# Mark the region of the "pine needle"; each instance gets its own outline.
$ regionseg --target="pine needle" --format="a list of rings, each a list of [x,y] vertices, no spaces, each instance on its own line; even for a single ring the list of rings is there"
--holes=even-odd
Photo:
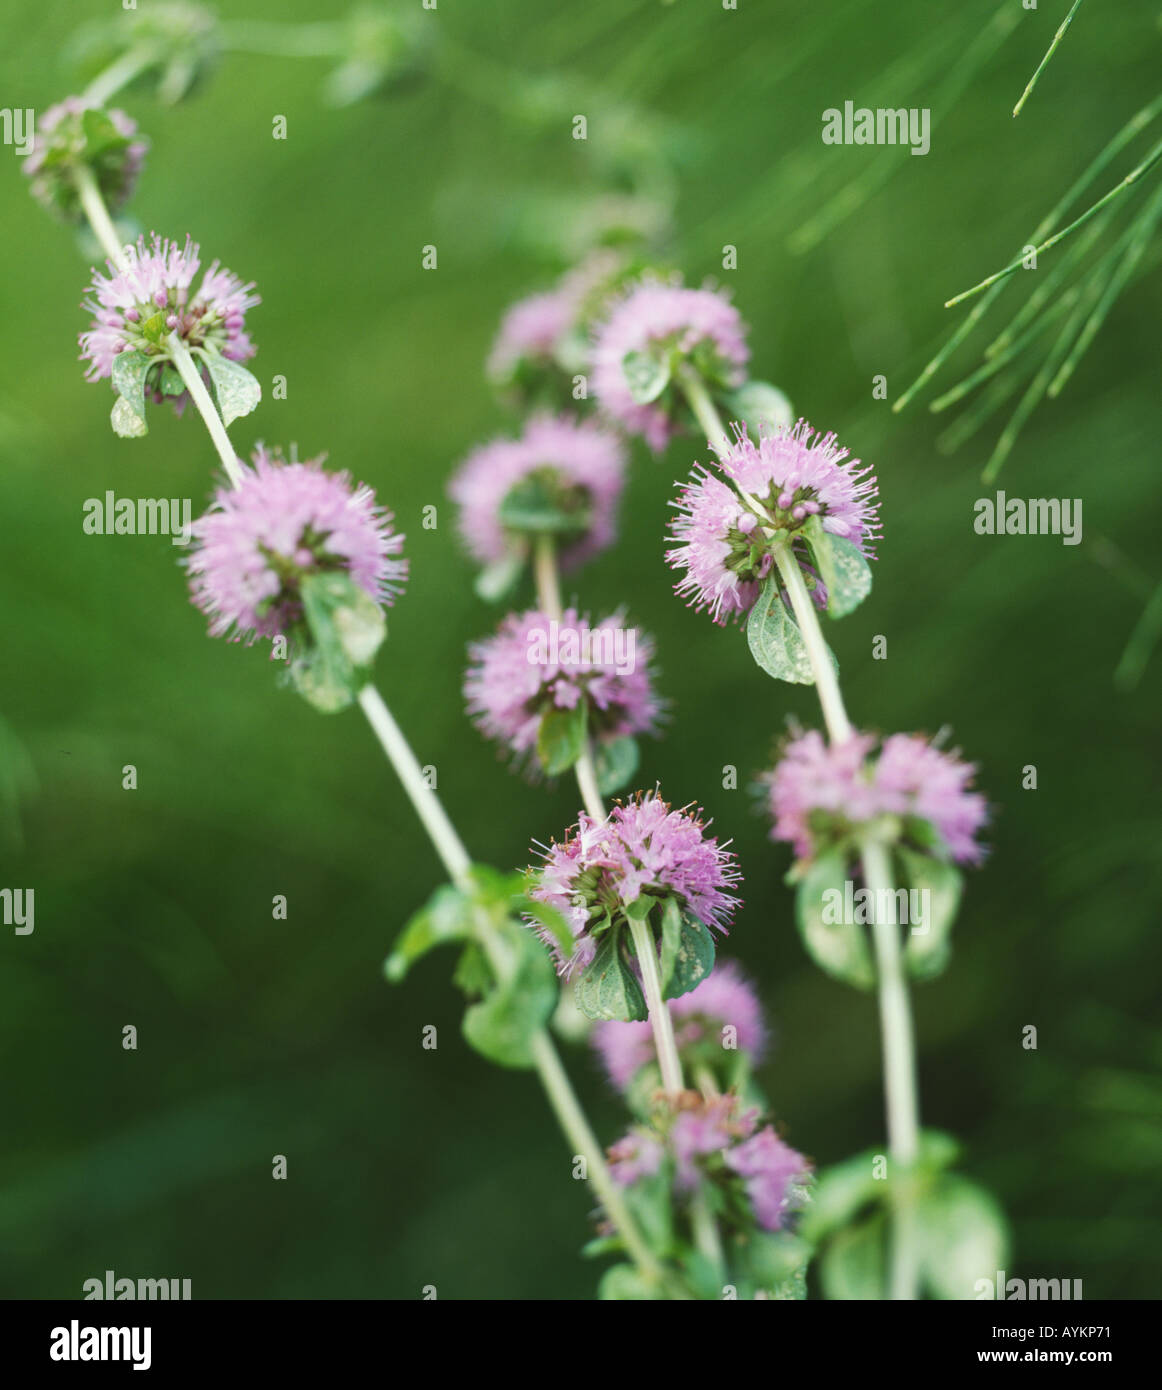
[[[1042,73],[1054,55],[1083,0],[1076,0],[1067,16],[1059,28],[1049,48],[1040,64],[1029,81],[1013,111],[1014,118],[1018,116],[1038,81]]]

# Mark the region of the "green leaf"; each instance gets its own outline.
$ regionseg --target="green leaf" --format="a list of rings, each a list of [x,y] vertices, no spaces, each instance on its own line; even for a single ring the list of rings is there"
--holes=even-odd
[[[507,530],[522,533],[569,535],[584,532],[590,524],[591,510],[586,498],[575,489],[564,487],[550,469],[527,475],[505,495],[498,510],[499,523]]]
[[[170,331],[166,328],[167,311],[160,310],[138,324],[139,331],[152,343],[160,347]]]
[[[572,709],[551,708],[542,716],[537,737],[537,752],[540,763],[547,775],[555,776],[572,768],[586,750],[588,707],[586,699],[580,699]]]
[[[713,970],[716,955],[713,937],[704,924],[687,912],[679,911],[680,925],[672,969],[663,986],[663,998],[677,998],[695,989]],[[663,949],[665,949],[665,916],[663,922]],[[667,904],[667,910],[676,905],[671,899]]]
[[[798,1231],[810,1244],[818,1246],[835,1231],[847,1226],[868,1206],[889,1202],[891,1187],[884,1149],[871,1148],[821,1171],[815,1179],[810,1204],[804,1209]],[[959,1144],[950,1136],[937,1130],[923,1130],[920,1135],[919,1152],[914,1171],[915,1177],[921,1185],[938,1177],[959,1155]],[[875,1176],[882,1167],[884,1176]]]
[[[85,145],[84,154],[85,162],[92,164],[102,155],[127,148],[130,143],[129,138],[118,131],[106,112],[100,108],[90,107],[81,112],[81,122]]]
[[[251,413],[257,406],[261,398],[261,388],[259,382],[247,369],[216,352],[204,352],[202,358],[212,379],[218,406],[224,425],[228,426],[235,420]]]
[[[648,353],[634,351],[625,355],[621,361],[627,387],[635,403],[641,405],[652,403],[664,392],[671,380],[671,365],[669,357],[660,358]]]
[[[367,679],[368,669],[386,634],[386,623],[381,607],[345,572],[333,571],[306,574],[299,586],[304,615],[312,641],[291,667],[291,676],[299,692],[322,712],[335,712],[350,706]]]
[[[658,1298],[657,1290],[643,1278],[634,1265],[624,1263],[613,1266],[604,1272],[598,1287],[598,1299],[605,1301],[651,1301]]]
[[[828,593],[828,612],[834,619],[848,615],[868,596],[872,587],[872,574],[867,560],[856,546],[847,539],[830,534],[824,528],[818,516],[812,516],[805,529],[816,567]]]
[[[563,958],[568,959],[572,954],[576,944],[569,925],[563,914],[550,905],[526,896],[522,895],[516,900],[515,909],[532,918],[555,940]]]
[[[732,421],[746,425],[752,438],[794,423],[795,417],[790,403],[784,393],[769,383],[760,381],[748,381],[741,387],[724,395],[722,401],[726,416]]]
[[[162,394],[168,397],[175,397],[183,394],[187,388],[179,373],[172,363],[167,361],[163,364],[157,384]]]
[[[746,629],[748,645],[752,655],[761,669],[774,678],[797,684],[813,684],[814,680],[806,648],[798,627],[783,603],[776,572],[772,571],[749,615]]]
[[[639,750],[637,742],[632,736],[626,735],[610,740],[595,741],[594,752],[598,790],[602,796],[608,796],[622,789],[631,781],[639,766]]]
[[[816,1177],[810,1202],[798,1226],[802,1236],[813,1245],[818,1245],[835,1231],[847,1227],[865,1206],[887,1200],[889,1188],[887,1177],[875,1177],[877,1162],[883,1163],[883,1152],[871,1149],[822,1170]]]
[[[117,435],[128,438],[141,437],[148,433],[148,428],[144,419],[136,413],[123,397],[118,396],[111,410],[111,425]]]
[[[1008,1230],[1003,1212],[989,1192],[962,1176],[947,1173],[920,1200],[919,1222],[921,1245],[921,1276],[935,1298],[947,1300],[970,1300],[977,1297],[976,1283],[980,1280],[995,1280],[997,1271],[1005,1267],[1008,1250]]]
[[[494,980],[494,975],[483,950],[475,940],[469,940],[460,955],[453,973],[453,984],[466,995],[472,998],[478,998],[491,988]]]
[[[802,1238],[789,1232],[772,1232],[756,1231],[748,1236],[744,1254],[745,1265],[752,1281],[772,1299],[782,1301],[798,1301],[807,1299],[806,1272],[812,1249]]]
[[[474,584],[476,595],[487,602],[499,602],[512,592],[519,580],[527,562],[527,549],[515,549],[508,552],[503,558],[488,565],[477,574]]]
[[[895,852],[903,881],[913,893],[927,894],[927,899],[921,898],[921,908],[925,921],[923,930],[911,923],[905,945],[905,959],[910,975],[919,980],[934,978],[944,970],[949,960],[951,929],[959,907],[963,884],[962,876],[955,864],[898,846]]]
[[[126,351],[114,357],[111,375],[112,385],[133,413],[144,422],[146,410],[145,393],[145,382],[154,360],[143,351]]]
[[[671,1252],[674,1239],[674,1201],[673,1197],[674,1181],[672,1161],[666,1158],[656,1173],[640,1179],[624,1191],[625,1200],[646,1243],[652,1251],[664,1258]]]
[[[608,928],[599,941],[594,959],[576,978],[575,995],[578,1009],[588,1018],[599,1020],[643,1021],[648,1018],[644,996],[640,985],[627,959],[620,941],[622,926],[616,925]]]
[[[415,962],[437,945],[471,937],[473,930],[472,901],[460,890],[448,883],[437,888],[423,907],[408,920],[384,964],[384,972],[387,979],[395,984],[401,981]]]
[[[517,965],[512,975],[500,981],[480,1002],[469,1007],[463,1019],[463,1035],[473,1048],[494,1063],[511,1068],[529,1068],[535,1064],[531,1040],[545,1025],[556,1007],[558,996],[557,977],[544,947],[530,931],[513,924],[506,937],[517,951]]]
[[[882,1301],[886,1296],[887,1219],[881,1211],[861,1223],[841,1230],[827,1246],[819,1261],[819,1273],[826,1298],[834,1300],[859,1300]]]
[[[844,853],[839,849],[831,849],[813,860],[798,884],[796,892],[796,917],[801,937],[808,953],[824,972],[855,987],[866,989],[875,985],[875,975],[866,933],[859,923],[845,921],[845,887],[849,871]]]

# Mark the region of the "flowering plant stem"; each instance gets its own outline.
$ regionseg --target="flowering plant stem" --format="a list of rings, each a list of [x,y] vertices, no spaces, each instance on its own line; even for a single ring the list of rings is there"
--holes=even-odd
[[[231,484],[237,488],[242,478],[240,467],[223,422],[203,381],[200,372],[184,342],[175,330],[166,341],[166,349],[204,422]],[[128,260],[91,169],[83,164],[73,174],[82,208],[94,233],[112,264],[123,274],[128,268]]]
[[[599,1143],[581,1107],[548,1032],[542,1027],[533,1037],[531,1047],[536,1070],[559,1123],[575,1154],[584,1159],[588,1178],[643,1278],[660,1289],[667,1280],[662,1266],[646,1244],[608,1168]],[[359,692],[359,705],[388,758],[453,883],[467,892],[472,890],[470,857],[434,791],[427,785],[415,755],[378,690],[369,684]],[[175,332],[167,341],[167,348],[204,421],[232,485],[237,489],[244,477],[223,422],[184,343]],[[80,203],[92,229],[115,268],[124,272],[128,262],[93,174],[87,166],[81,166],[75,176]],[[498,976],[503,978],[512,967],[486,913],[479,910],[476,917],[480,942]]]
[[[912,1185],[912,1171],[918,1155],[919,1128],[914,1036],[910,1002],[898,929],[892,920],[881,921],[877,911],[873,926],[888,1136],[893,1167],[891,1252],[889,1290],[893,1300],[910,1300],[917,1297],[919,1232]],[[853,733],[813,599],[807,590],[798,561],[787,544],[774,546],[774,559],[804,641],[829,738],[833,744],[845,742]],[[701,378],[689,370],[680,379],[687,401],[713,448],[720,449],[729,446],[729,436]],[[894,887],[890,861],[882,843],[865,836],[860,844],[860,858],[865,884],[878,904]],[[749,505],[757,505],[743,494]]]
[[[672,1103],[685,1089],[685,1082],[670,1011],[664,998],[652,929],[646,921],[630,917],[628,921],[635,952],[641,969],[643,991],[664,1091]],[[559,622],[563,614],[555,544],[552,535],[545,534],[538,537],[534,549],[534,571],[539,607],[552,619]],[[691,1223],[696,1246],[721,1277],[725,1277],[725,1263],[719,1230],[702,1185],[696,1189],[691,1202]],[[573,768],[586,813],[599,822],[606,819],[607,812],[598,787],[591,742],[587,740],[585,749]]]

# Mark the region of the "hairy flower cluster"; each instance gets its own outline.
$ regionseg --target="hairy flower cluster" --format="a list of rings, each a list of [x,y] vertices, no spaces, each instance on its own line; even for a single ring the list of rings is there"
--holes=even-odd
[[[623,736],[655,732],[662,703],[654,692],[650,665],[654,652],[653,639],[636,628],[627,628],[621,611],[590,627],[588,616],[568,608],[558,621],[537,610],[506,616],[493,636],[469,646],[470,661],[463,690],[469,711],[482,733],[522,759],[535,749],[542,716],[552,709],[569,710],[584,702],[588,709],[588,735],[601,744]]]
[[[724,450],[712,469],[697,467],[679,492],[666,560],[684,574],[674,589],[698,610],[708,609],[715,622],[722,623],[750,611],[773,564],[772,545],[794,543],[815,516],[825,532],[851,542],[867,556],[879,531],[876,479],[868,467],[861,468],[836,441],[835,434],[820,435],[801,419],[794,425],[763,434],[756,443],[741,430],[734,445]],[[816,602],[826,602],[822,586],[815,585]]]
[[[790,842],[798,858],[809,859],[820,849],[880,816],[899,817],[906,835],[912,820],[930,828],[951,858],[962,863],[978,863],[984,853],[974,838],[988,817],[985,797],[969,789],[976,769],[953,754],[941,751],[920,735],[894,734],[880,742],[874,735],[854,734],[842,744],[828,745],[818,731],[809,731],[789,742],[777,766],[763,778],[774,823],[770,838]]]
[[[729,1094],[698,1100],[677,1113],[665,1138],[639,1126],[608,1150],[612,1176],[625,1187],[658,1173],[667,1157],[673,1162],[673,1187],[680,1197],[691,1194],[703,1179],[726,1184],[739,1179],[758,1225],[768,1231],[780,1230],[802,1201],[811,1166],[807,1159],[784,1142],[771,1125],[759,1127],[757,1109],[742,1110],[737,1098]]]
[[[460,508],[460,531],[470,552],[485,565],[505,559],[515,544],[525,544],[538,529],[538,516],[559,541],[561,566],[570,569],[605,548],[614,540],[616,508],[624,484],[625,454],[619,439],[592,423],[539,414],[531,419],[519,439],[497,439],[470,454],[449,485],[449,493]]]
[[[734,1029],[733,1042],[738,1051],[746,1054],[752,1066],[760,1062],[766,1050],[768,1034],[757,992],[733,961],[718,963],[712,972],[691,992],[668,1002],[678,1048],[682,1054],[703,1044],[722,1049],[724,1028]],[[638,1072],[656,1058],[652,1029],[648,1022],[607,1021],[596,1024],[589,1037],[600,1057],[613,1086],[626,1093]]]
[[[656,400],[643,404],[636,400],[626,368],[626,357],[636,353],[669,363],[672,373],[684,368],[695,371],[704,383],[719,389],[740,386],[749,354],[744,327],[737,310],[722,293],[708,289],[693,289],[654,280],[642,280],[614,307],[595,336],[592,358],[592,386],[601,409],[631,434],[642,436],[656,453],[663,449],[680,424],[680,397],[671,385]]]
[[[110,377],[116,357],[125,351],[141,351],[161,365],[170,359],[166,339],[175,332],[187,347],[242,362],[254,356],[255,348],[245,330],[245,313],[260,302],[252,283],[244,283],[214,260],[195,291],[192,284],[200,268],[199,247],[187,238],[184,248],[155,234],[148,241],[141,237],[135,247],[127,248],[128,266],[122,271],[111,265],[109,277],[94,271],[89,298],[82,306],[94,316],[90,329],[80,335],[81,356],[89,363],[85,378],[92,381]],[[160,374],[155,370],[146,383],[155,400],[162,399]]]
[[[575,940],[572,956],[564,957],[552,933],[542,933],[564,975],[589,965],[597,950],[596,936],[643,893],[661,899],[673,897],[704,925],[724,932],[740,901],[728,891],[741,880],[735,855],[708,833],[700,812],[687,808],[674,810],[654,793],[645,793],[630,801],[617,804],[604,821],[596,821],[583,812],[562,843],[553,843],[546,851],[529,896],[557,909],[566,918]]]
[[[75,177],[82,168],[88,168],[109,211],[116,213],[130,200],[148,151],[148,141],[138,135],[138,125],[124,111],[114,108],[100,109],[81,96],[71,96],[38,115],[32,148],[23,162],[23,172],[30,180],[30,191],[43,206],[72,222],[83,218]]]
[[[609,248],[597,250],[561,278],[553,289],[523,298],[511,306],[504,314],[487,362],[487,375],[502,390],[517,388],[530,392],[538,383],[558,374],[570,388],[572,373],[587,371],[588,357],[586,324],[611,291],[624,267],[624,256]]]
[[[290,464],[259,446],[238,488],[224,487],[217,492],[210,508],[193,526],[193,548],[187,560],[192,600],[209,618],[211,635],[231,634],[233,638],[269,637],[292,630],[302,617],[300,586],[306,574],[344,571],[379,605],[389,608],[407,580],[407,561],[399,557],[405,538],[393,530],[391,512],[377,505],[371,489],[354,485],[348,474],[323,471],[323,458]]]

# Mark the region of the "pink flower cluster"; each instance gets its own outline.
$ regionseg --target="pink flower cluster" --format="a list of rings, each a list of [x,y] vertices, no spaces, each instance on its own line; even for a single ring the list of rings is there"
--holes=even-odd
[[[90,329],[80,335],[81,357],[89,362],[86,378],[91,381],[110,377],[117,354],[138,349],[165,361],[164,339],[175,331],[188,348],[217,352],[234,362],[243,362],[254,356],[255,348],[245,329],[245,313],[261,302],[252,283],[244,283],[215,260],[205,273],[196,292],[191,288],[200,266],[199,247],[187,237],[184,247],[153,234],[148,243],[143,236],[128,252],[129,263],[124,272],[111,265],[109,277],[95,271],[89,291],[94,297],[81,305],[94,316]]]
[[[343,570],[380,605],[391,606],[407,578],[407,561],[399,557],[405,538],[392,529],[392,513],[378,506],[370,488],[354,485],[348,474],[323,471],[322,459],[290,464],[259,446],[238,488],[224,487],[217,492],[209,511],[193,524],[193,548],[187,560],[193,602],[210,618],[210,635],[232,634],[236,637],[272,636],[289,631],[302,615],[298,588],[306,573]]]
[[[593,389],[602,411],[632,435],[641,435],[656,453],[662,450],[678,427],[674,393],[670,391],[654,402],[639,404],[634,398],[625,369],[625,358],[632,353],[669,355],[677,364],[694,362],[700,376],[726,388],[741,385],[749,355],[744,326],[736,309],[722,293],[708,289],[693,289],[654,280],[642,280],[616,304],[595,337],[592,359]]]
[[[534,751],[542,715],[550,709],[573,709],[583,700],[588,706],[589,736],[603,743],[622,736],[655,732],[662,703],[654,692],[650,665],[654,650],[652,639],[635,628],[625,628],[624,613],[616,613],[591,627],[587,616],[568,608],[558,621],[537,610],[506,616],[493,636],[469,646],[470,664],[465,678],[464,692],[469,712],[483,733],[520,758]]]
[[[661,898],[672,896],[704,925],[724,932],[740,901],[728,891],[741,879],[735,855],[709,835],[699,813],[688,808],[674,810],[656,794],[647,793],[615,806],[606,820],[599,822],[583,813],[563,841],[549,846],[529,896],[556,908],[569,923],[575,942],[573,954],[565,959],[551,934],[543,934],[563,975],[590,964],[596,952],[595,933],[644,893]]]
[[[506,558],[515,540],[502,517],[502,505],[516,487],[535,477],[554,492],[562,504],[577,511],[581,533],[563,543],[559,560],[564,568],[574,567],[608,546],[614,540],[616,508],[624,484],[625,454],[619,439],[591,423],[540,414],[531,419],[519,439],[497,439],[472,452],[450,483],[449,493],[460,508],[460,529],[466,545],[475,558],[486,565]]]
[[[771,544],[794,539],[811,518],[817,516],[824,531],[850,541],[868,556],[879,529],[876,481],[869,468],[862,468],[837,444],[835,434],[820,436],[802,419],[792,426],[763,434],[756,444],[743,431],[711,469],[696,467],[689,482],[681,487],[671,528],[672,547],[666,553],[667,562],[684,574],[674,589],[698,610],[707,609],[719,624],[750,611],[772,566]]]
[[[658,1173],[667,1154],[673,1159],[675,1192],[687,1196],[708,1176],[740,1178],[758,1225],[769,1232],[781,1229],[800,1202],[811,1166],[807,1159],[787,1145],[770,1125],[758,1127],[758,1110],[742,1111],[737,1097],[722,1094],[679,1111],[665,1140],[646,1129],[636,1129],[608,1149],[612,1176],[625,1187]]]
[[[894,734],[880,742],[874,735],[854,734],[842,744],[827,744],[818,731],[810,731],[789,742],[777,766],[763,778],[774,823],[770,838],[790,842],[799,858],[811,858],[819,846],[882,814],[916,819],[930,825],[953,860],[964,863],[978,863],[984,853],[974,838],[987,819],[986,798],[970,789],[975,768],[918,735]]]

